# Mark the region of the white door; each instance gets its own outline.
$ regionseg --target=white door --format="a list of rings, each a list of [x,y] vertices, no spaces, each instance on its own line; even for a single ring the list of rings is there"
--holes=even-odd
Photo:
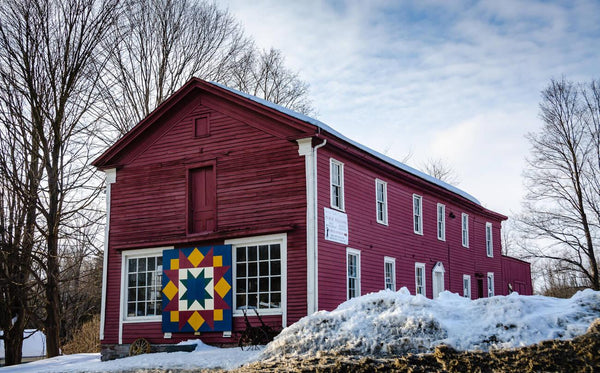
[[[442,262],[438,262],[435,266],[433,270],[433,277],[432,275],[433,283],[433,297],[434,299],[438,297],[441,292],[445,290],[444,287],[444,273],[445,271]]]

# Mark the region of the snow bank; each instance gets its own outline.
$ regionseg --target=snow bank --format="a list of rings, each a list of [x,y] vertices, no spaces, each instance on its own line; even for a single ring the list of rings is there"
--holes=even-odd
[[[600,292],[586,290],[578,293],[570,299],[559,299],[540,296],[521,296],[517,294],[488,298],[472,301],[445,291],[435,301],[419,295],[412,297],[404,287],[399,292],[382,291],[347,301],[331,312],[322,311],[304,318],[286,329],[260,353],[259,351],[242,351],[238,348],[225,349],[208,346],[196,339],[181,343],[197,345],[194,352],[181,352],[148,354],[100,363],[100,354],[85,354],[67,355],[16,366],[0,368],[0,373],[7,372],[31,373],[38,372],[91,372],[140,371],[145,369],[190,370],[217,368],[231,369],[257,360],[282,357],[286,355],[317,355],[321,352],[366,355],[383,355],[428,352],[443,343],[459,350],[487,350],[492,348],[515,347],[533,344],[546,339],[568,339],[583,334],[595,318],[600,318]]]
[[[314,355],[321,352],[362,355],[382,355],[430,352],[438,345],[445,344],[460,350],[484,350],[525,346],[549,339],[569,339],[584,333],[595,318],[600,317],[600,293],[589,290],[579,292],[570,299],[559,299],[540,296],[521,296],[515,293],[508,296],[498,296],[473,301],[449,292],[443,292],[438,299],[432,300],[419,295],[413,296],[404,288],[397,292],[387,290],[367,295],[347,301],[331,312],[321,311],[302,319],[282,332],[263,352],[261,357],[266,359],[286,355]]]
[[[239,348],[219,348],[206,345],[199,340],[190,340],[179,344],[196,344],[195,351],[189,352],[153,353],[124,358],[105,362],[100,362],[100,353],[66,355],[14,366],[0,368],[0,373],[9,372],[13,373],[70,372],[114,372],[156,370],[160,369],[169,370],[186,370],[193,371],[199,369],[233,369],[256,360],[261,351],[243,351]]]

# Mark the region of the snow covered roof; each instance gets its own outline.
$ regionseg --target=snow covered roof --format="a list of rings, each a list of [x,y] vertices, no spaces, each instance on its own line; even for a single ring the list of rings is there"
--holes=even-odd
[[[345,136],[336,130],[324,123],[316,119],[289,109],[261,98],[236,90],[215,82],[208,82],[211,84],[226,90],[260,104],[307,123],[315,126],[331,134],[361,150],[383,161],[404,171],[459,195],[468,200],[481,206],[481,202],[468,193],[456,187],[434,177],[418,170],[394,159],[378,152]]]

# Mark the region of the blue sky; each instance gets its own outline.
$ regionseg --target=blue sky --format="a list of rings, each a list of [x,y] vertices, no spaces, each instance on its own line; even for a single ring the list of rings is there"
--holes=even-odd
[[[538,106],[541,92],[551,78],[585,81],[600,77],[600,1],[518,1],[514,0],[468,1],[427,0],[403,1],[331,1],[221,0],[220,4],[232,13],[262,48],[274,47],[282,50],[288,63],[311,87],[310,94],[319,119],[349,137],[401,161],[410,153],[407,163],[418,168],[429,158],[442,159],[454,169],[460,179],[458,186],[478,198],[486,207],[508,215],[518,211],[524,193],[521,174],[530,148],[524,134],[539,130]]]

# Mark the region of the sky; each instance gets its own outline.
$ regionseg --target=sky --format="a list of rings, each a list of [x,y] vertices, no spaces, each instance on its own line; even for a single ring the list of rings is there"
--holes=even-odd
[[[487,1],[443,0],[386,1],[382,0],[313,0],[291,1],[269,0],[222,0],[218,3],[235,17],[260,48],[276,48],[282,51],[288,66],[310,85],[309,94],[317,113],[313,116],[347,136],[373,149],[400,160],[419,169],[429,159],[440,159],[454,170],[459,180],[458,187],[475,196],[486,207],[509,216],[518,212],[525,193],[522,175],[530,149],[525,134],[540,130],[539,107],[540,93],[552,79],[566,78],[580,83],[600,78],[600,0],[575,1],[491,0]]]

